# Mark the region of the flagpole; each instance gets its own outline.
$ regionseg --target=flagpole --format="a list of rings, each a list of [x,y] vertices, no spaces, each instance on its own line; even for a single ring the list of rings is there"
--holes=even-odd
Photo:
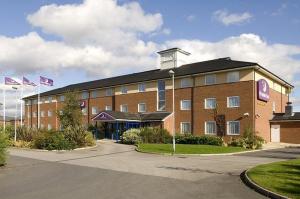
[[[4,120],[3,127],[5,133],[6,127],[6,109],[5,111],[6,107],[5,109],[6,106],[5,93],[6,88],[5,90],[5,86],[4,84],[3,93],[3,122]]]
[[[39,82],[38,91],[38,129],[40,129],[40,88],[41,84]]]
[[[20,116],[21,120],[21,124],[20,122],[22,128],[23,124],[23,88],[24,84],[22,81],[21,88],[21,102],[20,100],[21,108],[20,106],[21,118]]]

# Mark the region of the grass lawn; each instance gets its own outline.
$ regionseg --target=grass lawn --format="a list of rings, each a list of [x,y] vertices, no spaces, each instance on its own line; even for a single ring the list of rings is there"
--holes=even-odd
[[[210,154],[229,153],[245,151],[246,149],[239,147],[227,147],[221,146],[205,145],[201,145],[181,144],[176,144],[176,154]],[[172,144],[141,144],[138,146],[138,150],[142,152],[167,153],[173,153]]]
[[[294,199],[300,199],[300,159],[291,160],[267,164],[258,166],[253,168],[248,171],[248,175],[254,182],[263,187],[269,190]]]

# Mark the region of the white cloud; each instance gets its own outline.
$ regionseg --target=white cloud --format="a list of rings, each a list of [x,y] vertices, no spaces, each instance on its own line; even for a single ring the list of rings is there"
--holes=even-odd
[[[175,40],[166,42],[166,47],[172,47],[176,46],[188,51],[191,52],[191,56],[189,56],[189,61],[194,62],[211,59],[223,57],[231,57],[232,59],[245,61],[256,62],[268,69],[279,75],[285,79],[290,81],[294,79],[296,75],[300,73],[300,60],[293,57],[300,54],[300,46],[289,45],[281,44],[270,44],[263,40],[257,35],[253,34],[242,34],[239,36],[226,38],[220,41],[216,42],[210,42],[199,40]]]
[[[226,10],[218,10],[213,13],[213,18],[223,24],[227,26],[230,25],[241,24],[247,22],[249,22],[252,17],[253,17],[250,13],[246,12],[242,13],[230,13]]]
[[[196,16],[192,14],[190,16],[189,14],[186,18],[187,21],[190,22],[194,21],[196,18]]]
[[[271,16],[275,16],[282,15],[284,11],[285,10],[286,10],[288,6],[286,5],[288,4],[285,3],[281,4],[279,8],[273,12],[272,11]]]

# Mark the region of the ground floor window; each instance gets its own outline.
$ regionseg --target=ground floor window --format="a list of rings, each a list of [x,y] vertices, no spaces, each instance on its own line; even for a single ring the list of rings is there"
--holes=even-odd
[[[48,128],[47,126],[48,130],[49,130],[53,129],[52,128],[51,124],[48,124]]]
[[[98,113],[98,108],[96,107],[92,107],[92,114],[95,115]]]
[[[214,121],[209,121],[205,122],[205,134],[216,134],[216,122]]]
[[[111,111],[112,109],[112,107],[110,106],[105,106],[105,110],[107,111]]]
[[[139,103],[138,106],[138,112],[146,112],[146,104],[144,103]]]
[[[191,133],[191,123],[189,122],[181,122],[180,127],[180,131],[182,134],[186,134]]]
[[[128,112],[128,106],[125,104],[121,105],[120,106],[120,111],[123,112]]]
[[[240,133],[240,122],[238,121],[228,121],[227,124],[227,135],[239,135]]]

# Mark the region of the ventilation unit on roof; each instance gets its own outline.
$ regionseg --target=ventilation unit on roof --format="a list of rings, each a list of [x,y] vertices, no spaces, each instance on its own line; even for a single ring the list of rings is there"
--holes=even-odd
[[[163,69],[167,69],[174,68],[187,64],[187,60],[186,57],[190,55],[190,53],[182,50],[179,48],[173,48],[165,50],[158,52],[157,52],[160,56],[160,68]]]

